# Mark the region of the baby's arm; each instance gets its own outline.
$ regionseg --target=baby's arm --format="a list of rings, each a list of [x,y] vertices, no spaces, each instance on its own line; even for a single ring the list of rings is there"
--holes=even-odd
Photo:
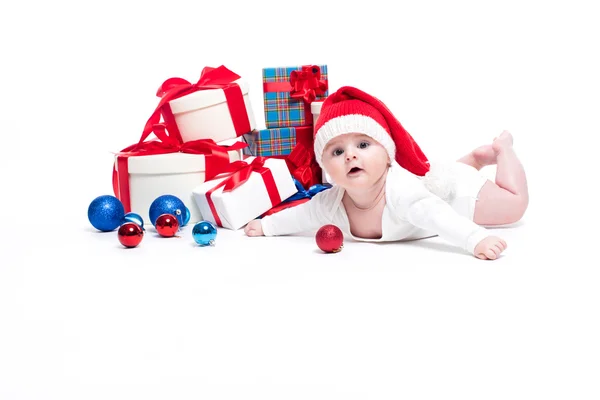
[[[458,246],[468,252],[480,258],[494,258],[493,254],[497,244],[501,239],[492,237],[487,229],[476,224],[472,221],[456,212],[448,203],[429,191],[420,180],[409,177],[403,177],[401,196],[395,203],[399,217],[418,227],[437,234],[443,239]],[[496,256],[506,247],[504,242],[504,247],[497,249]]]
[[[490,235],[488,231],[467,218],[460,215],[447,203],[438,197],[432,194],[429,194],[415,199],[406,206],[404,217],[408,222],[423,229],[436,233],[442,238],[462,248],[466,251],[474,255],[476,254],[475,247],[484,239]]]
[[[292,234],[307,231],[318,228],[328,222],[324,211],[330,199],[329,192],[333,189],[329,189],[315,195],[311,200],[293,207],[287,208],[275,213],[253,221],[247,224],[244,230],[247,236],[275,236]]]

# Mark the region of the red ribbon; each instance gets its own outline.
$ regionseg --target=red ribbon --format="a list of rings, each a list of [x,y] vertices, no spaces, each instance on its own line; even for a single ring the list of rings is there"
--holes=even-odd
[[[144,127],[143,133],[138,143],[141,143],[145,141],[149,134],[153,132],[154,126],[159,123],[161,114],[168,129],[174,136],[177,141],[182,142],[181,135],[178,130],[172,113],[169,104],[170,101],[200,90],[222,89],[225,95],[227,104],[237,136],[240,136],[251,131],[248,115],[241,90],[238,84],[233,82],[241,77],[223,66],[215,68],[205,67],[202,71],[199,80],[193,84],[182,78],[169,78],[160,86],[156,95],[162,98]]]
[[[210,180],[220,173],[225,170],[230,163],[228,152],[242,149],[248,145],[243,142],[237,142],[229,146],[219,145],[211,139],[204,139],[181,143],[175,141],[175,139],[167,135],[164,125],[159,124],[154,127],[153,132],[162,141],[156,140],[134,144],[123,149],[117,155],[117,169],[113,164],[113,190],[116,197],[120,199],[124,206],[126,212],[131,212],[129,181],[128,158],[132,156],[142,156],[164,154],[180,152],[183,153],[205,155],[205,180]]]
[[[271,215],[278,212],[304,203],[309,201],[311,199],[309,198],[304,198],[300,199],[284,203],[282,203],[277,206],[273,207],[261,215],[260,218],[262,218],[266,216]]]
[[[313,134],[314,130],[312,125],[305,126],[300,126],[294,127],[295,132],[296,144],[300,143],[304,145],[308,149],[312,149],[314,145],[314,138]]]
[[[290,94],[291,99],[292,98],[302,99],[307,104],[312,103],[318,95],[324,95],[327,89],[327,82],[322,80],[321,79],[321,71],[319,65],[307,65],[301,67],[301,70],[292,71],[290,75],[290,84],[292,87]]]
[[[290,153],[287,158],[290,163],[297,168],[303,166],[309,165],[313,158],[313,154],[301,143],[297,143],[293,150]]]
[[[249,178],[252,172],[256,172],[260,174],[262,178],[270,200],[273,207],[280,204],[282,200],[270,168],[264,167],[265,157],[257,157],[250,163],[243,161],[234,161],[227,166],[225,172],[228,176],[211,189],[207,191],[205,195],[210,209],[218,226],[222,226],[222,222],[219,216],[211,196],[219,188],[224,187],[222,192],[231,192],[246,182]]]
[[[306,189],[317,183],[321,183],[321,179],[320,176],[321,170],[314,157],[313,152],[308,150],[302,143],[297,143],[291,153],[286,157],[286,161],[293,177],[299,181],[303,186]]]

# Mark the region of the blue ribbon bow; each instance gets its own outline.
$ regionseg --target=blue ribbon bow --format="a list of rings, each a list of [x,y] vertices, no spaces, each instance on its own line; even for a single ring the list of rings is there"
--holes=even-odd
[[[305,198],[309,198],[310,199],[320,192],[332,187],[332,185],[328,183],[320,184],[316,184],[311,186],[306,190],[300,182],[296,179],[294,179],[295,185],[298,190],[298,192],[290,197],[281,203],[285,203],[298,200]]]

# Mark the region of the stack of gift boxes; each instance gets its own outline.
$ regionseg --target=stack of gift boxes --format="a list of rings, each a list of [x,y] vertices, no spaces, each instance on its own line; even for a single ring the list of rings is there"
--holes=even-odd
[[[312,146],[313,125],[311,103],[326,96],[326,66],[301,66],[297,68],[268,68],[264,70],[265,115],[267,119],[267,129],[258,131],[248,93],[248,83],[238,75],[223,66],[217,68],[205,67],[198,82],[191,83],[181,78],[170,78],[161,85],[157,94],[160,101],[146,123],[139,141],[125,148],[116,154],[113,170],[113,191],[125,206],[125,211],[147,216],[152,202],[160,196],[167,194],[176,196],[182,200],[189,211],[189,223],[206,220],[228,229],[238,229],[297,195],[300,189],[298,182],[305,188],[321,182],[320,170],[315,168]],[[268,81],[284,83],[285,75],[290,89],[280,89],[286,86],[268,86]],[[257,150],[259,146],[265,146],[267,135],[271,144],[266,146],[276,151]]]
[[[320,168],[314,159],[313,140],[314,126],[320,110],[320,106],[328,94],[328,76],[327,65],[301,65],[284,67],[262,68],[264,113],[266,128],[254,131],[243,136],[249,146],[243,153],[259,156],[285,158],[294,177],[307,189],[312,185],[321,183],[324,179]]]

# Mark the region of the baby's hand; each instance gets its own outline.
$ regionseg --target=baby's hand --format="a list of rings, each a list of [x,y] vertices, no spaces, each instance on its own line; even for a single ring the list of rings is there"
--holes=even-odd
[[[506,242],[502,239],[498,237],[494,236],[489,236],[480,241],[476,246],[474,250],[474,255],[478,258],[486,260],[486,259],[493,260],[499,257],[500,253],[502,253],[507,247]]]
[[[264,235],[261,222],[260,220],[252,220],[245,226],[244,231],[246,235],[250,237],[253,236],[262,236]]]

